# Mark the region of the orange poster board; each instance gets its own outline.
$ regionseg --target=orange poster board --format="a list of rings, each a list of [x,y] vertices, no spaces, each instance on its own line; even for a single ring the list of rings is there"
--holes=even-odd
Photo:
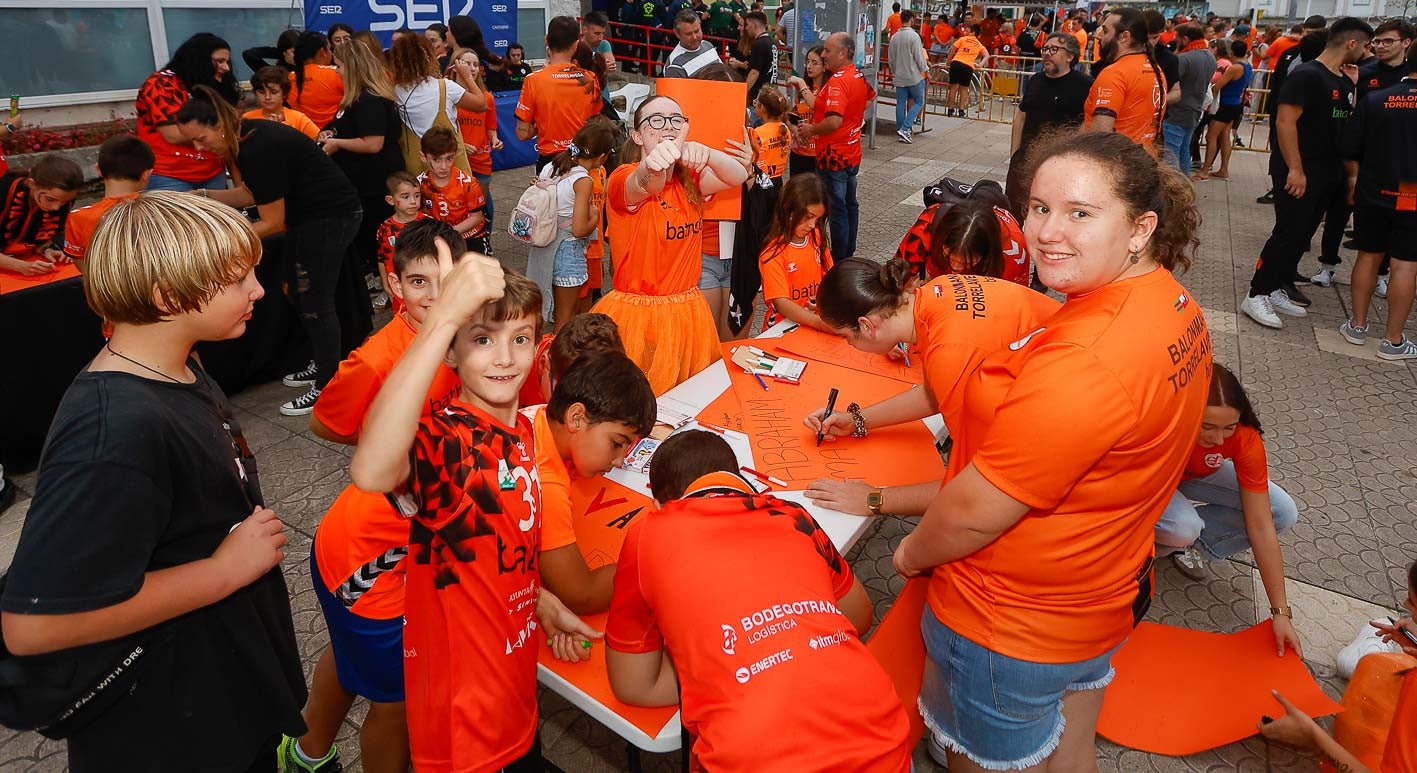
[[[721,394],[697,414],[696,419],[701,422],[710,424],[721,428],[734,430],[740,432],[746,432],[743,416],[742,406],[735,391],[730,387]]]
[[[677,101],[689,124],[688,140],[700,143],[716,150],[732,151],[726,140],[731,139],[741,143],[747,139],[745,133],[747,94],[747,85],[742,83],[672,78],[658,78],[655,87],[655,94],[669,96]],[[741,217],[742,188],[738,187],[719,192],[706,202],[702,213],[704,219],[738,221]]]
[[[58,266],[56,270],[50,273],[36,276],[26,276],[6,271],[0,271],[0,295],[56,282],[80,276],[80,271],[74,263],[66,263]]]
[[[826,362],[810,361],[798,385],[769,380],[765,391],[757,379],[732,363],[732,349],[748,342],[730,342],[722,345],[724,361],[735,393],[742,406],[743,430],[750,438],[755,469],[787,482],[786,490],[802,490],[816,478],[865,479],[876,485],[901,485],[945,478],[945,468],[934,446],[934,436],[923,423],[915,422],[872,430],[866,438],[840,438],[817,445],[815,434],[803,424],[804,416],[824,408],[831,388],[838,388],[837,411],[854,402],[866,406],[913,388],[906,382]],[[751,342],[766,351],[783,352],[779,345],[768,338]]]
[[[1281,717],[1285,711],[1270,693],[1276,689],[1297,707],[1312,717],[1331,715],[1343,709],[1323,692],[1297,654],[1290,650],[1282,657],[1276,656],[1271,622],[1267,621],[1235,634],[1208,633],[1146,622],[1140,624],[1111,660],[1117,676],[1106,690],[1097,732],[1118,744],[1146,752],[1176,756],[1199,753],[1255,735],[1262,716]]]
[[[842,337],[807,328],[799,328],[782,336],[777,342],[779,348],[808,359],[844,366],[867,373],[878,374],[911,384],[922,384],[924,380],[923,358],[912,351],[909,367],[903,360],[894,360],[885,355],[865,352],[852,346]]]
[[[572,516],[577,542],[591,569],[616,562],[628,526],[653,509],[650,498],[599,475],[594,478],[574,478],[571,485]],[[538,662],[568,681],[651,737],[656,737],[678,710],[677,706],[657,708],[636,707],[620,702],[614,695],[609,684],[603,642],[593,643],[591,659],[578,663],[568,663],[555,659],[543,642]],[[584,622],[599,631],[605,631],[607,614],[583,615]]]

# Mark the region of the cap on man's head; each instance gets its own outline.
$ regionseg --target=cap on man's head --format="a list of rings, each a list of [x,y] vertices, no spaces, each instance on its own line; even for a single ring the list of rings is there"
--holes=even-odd
[[[1314,30],[1327,28],[1327,20],[1321,15],[1313,15],[1306,18],[1301,24],[1304,29]]]

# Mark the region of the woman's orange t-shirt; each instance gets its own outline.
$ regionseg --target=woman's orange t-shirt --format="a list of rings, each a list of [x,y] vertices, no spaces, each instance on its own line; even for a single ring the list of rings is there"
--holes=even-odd
[[[1072,663],[1104,655],[1122,642],[1134,628],[1134,609],[1154,555],[1154,528],[1178,484],[1198,434],[1212,372],[1210,336],[1200,309],[1169,271],[1159,269],[1069,298],[1060,310],[1033,330],[987,356],[966,382],[949,472],[952,477],[971,464],[986,481],[1031,510],[994,540],[968,556],[932,568],[927,598],[935,616],[968,640],[1008,657],[1039,663]]]
[[[786,170],[791,141],[790,133],[782,121],[769,121],[753,130],[751,137],[757,165],[763,173],[772,178],[781,178]]]
[[[491,137],[497,128],[496,115],[493,96],[489,91],[484,90],[484,95],[489,109],[482,112],[477,112],[461,107],[457,108],[458,125],[466,147],[470,169],[473,173],[488,175],[492,174]]]
[[[291,106],[303,113],[318,127],[322,128],[328,125],[339,111],[339,106],[344,94],[344,86],[342,78],[336,68],[326,65],[306,64],[304,70],[304,89],[298,87],[294,72],[289,77],[291,88],[289,102]]]
[[[815,136],[806,137],[805,143],[793,142],[791,152],[798,155],[816,157]],[[799,96],[794,106],[794,111],[802,120],[810,120],[813,114],[813,107]]]
[[[318,135],[320,129],[312,122],[310,118],[300,111],[290,108],[282,109],[281,117],[278,121],[299,131],[314,140]],[[254,109],[243,114],[242,118],[254,120],[278,120],[259,109]]]
[[[662,296],[686,292],[696,287],[702,268],[702,238],[703,222],[700,207],[693,204],[677,173],[671,175],[663,190],[632,207],[626,202],[626,185],[630,175],[637,169],[639,163],[625,163],[615,169],[607,182],[607,199],[609,206],[609,236],[614,269],[612,283],[615,290],[641,295]]]
[[[1183,479],[1193,479],[1209,476],[1218,470],[1226,460],[1232,461],[1240,488],[1253,493],[1268,493],[1267,456],[1261,433],[1248,425],[1239,425],[1231,436],[1218,446],[1206,447],[1197,443],[1191,451]]]
[[[764,330],[784,319],[771,303],[778,299],[787,299],[809,310],[813,308],[823,276],[833,265],[830,249],[822,244],[817,232],[813,231],[801,244],[777,241],[764,248],[759,258],[764,300],[766,308]]]

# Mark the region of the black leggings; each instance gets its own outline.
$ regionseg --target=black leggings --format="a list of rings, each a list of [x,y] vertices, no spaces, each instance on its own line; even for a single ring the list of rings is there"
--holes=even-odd
[[[815,173],[817,168],[816,163],[816,157],[794,153],[789,155],[789,163],[788,167],[789,175],[794,176],[800,173]]]
[[[347,214],[308,221],[288,228],[286,236],[286,295],[296,309],[311,345],[313,358],[317,366],[316,387],[322,389],[334,375],[341,359],[341,329],[335,306],[336,288],[347,252],[359,229],[362,213],[356,210]]]

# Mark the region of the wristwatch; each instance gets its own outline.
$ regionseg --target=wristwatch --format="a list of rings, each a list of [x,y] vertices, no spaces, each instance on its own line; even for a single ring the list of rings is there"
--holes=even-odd
[[[883,488],[877,488],[868,493],[866,499],[868,511],[874,516],[882,516],[882,500]]]
[[[1293,616],[1291,607],[1286,605],[1281,607],[1270,607],[1271,617],[1279,616],[1283,616],[1292,620]]]

